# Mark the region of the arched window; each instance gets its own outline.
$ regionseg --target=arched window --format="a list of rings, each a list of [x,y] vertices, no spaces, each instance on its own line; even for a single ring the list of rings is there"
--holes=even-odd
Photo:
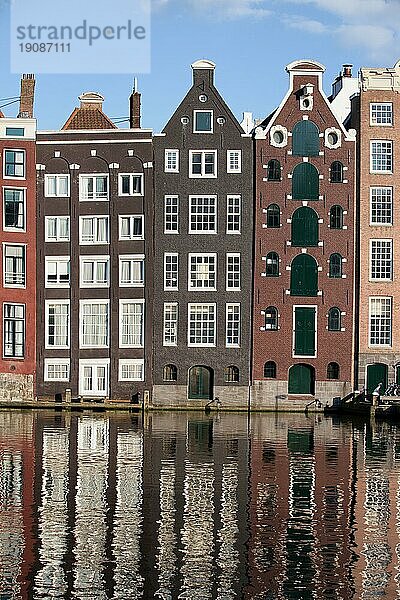
[[[164,366],[163,371],[163,380],[166,381],[177,381],[177,368],[174,364],[169,364]]]
[[[329,262],[329,277],[334,278],[341,278],[342,276],[342,256],[338,253],[334,253],[330,255]]]
[[[313,246],[318,246],[318,215],[314,210],[308,207],[299,207],[294,213],[292,217],[292,227],[291,240],[292,246],[302,247]]]
[[[276,204],[270,204],[267,208],[266,219],[268,228],[279,228],[280,226],[280,209],[278,205]]]
[[[331,331],[340,331],[341,329],[341,314],[340,310],[336,307],[334,307],[329,309],[328,314],[328,330]]]
[[[343,227],[343,210],[341,206],[339,205],[334,205],[331,207],[330,214],[330,228],[333,229],[342,229]]]
[[[336,380],[339,379],[340,369],[338,363],[334,362],[330,362],[327,367],[327,378],[332,380]]]
[[[225,382],[228,383],[235,383],[239,382],[239,368],[235,366],[231,365],[233,366],[228,366],[225,370]]]
[[[264,377],[267,378],[276,378],[276,363],[273,361],[269,361],[264,364]]]
[[[320,147],[319,131],[316,125],[311,120],[302,120],[295,125],[292,131],[292,154],[295,156],[318,156]]]
[[[330,171],[330,181],[333,183],[339,183],[343,182],[343,164],[339,161],[335,161],[331,164]]]
[[[318,288],[318,268],[316,260],[308,254],[300,254],[294,258],[291,264],[291,272],[290,293],[294,296],[317,296]]]
[[[265,310],[265,329],[268,330],[277,330],[278,328],[278,311],[276,307],[270,306]]]
[[[270,181],[280,181],[281,179],[281,166],[279,161],[275,159],[271,159],[267,164],[267,180]]]
[[[296,200],[319,200],[319,173],[315,166],[310,163],[306,162],[297,164],[293,170],[292,177],[292,198]]]
[[[267,254],[266,259],[266,265],[265,272],[266,276],[269,276],[274,277],[279,276],[279,258],[278,254],[274,252],[271,252]]]

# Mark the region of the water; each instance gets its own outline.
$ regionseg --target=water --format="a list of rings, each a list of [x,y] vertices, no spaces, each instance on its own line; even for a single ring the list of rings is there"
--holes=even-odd
[[[310,415],[252,415],[185,413],[153,413],[146,415],[113,414],[0,411],[0,599],[151,599],[174,600],[289,599],[294,600],[400,598],[400,430],[395,424],[341,421]]]

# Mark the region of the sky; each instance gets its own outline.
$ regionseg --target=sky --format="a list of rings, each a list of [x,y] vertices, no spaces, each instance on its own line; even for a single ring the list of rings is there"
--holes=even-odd
[[[287,89],[289,79],[284,66],[295,60],[309,58],[325,64],[324,89],[329,96],[332,83],[344,63],[353,63],[353,74],[361,67],[392,67],[400,58],[399,28],[400,22],[400,0],[149,0],[152,4],[151,53],[151,72],[147,74],[133,73],[124,75],[36,74],[35,114],[40,130],[59,129],[79,102],[77,98],[84,91],[98,91],[105,97],[104,110],[111,119],[127,117],[133,77],[137,76],[142,98],[142,126],[151,128],[156,132],[161,130],[191,85],[191,63],[205,57],[216,63],[215,83],[220,92],[240,121],[243,111],[251,111],[255,118],[263,118],[278,106]],[[18,96],[20,75],[10,73],[9,22],[9,0],[0,0],[0,106],[6,102],[1,99]],[[1,109],[8,116],[16,116],[18,109],[17,103]],[[37,3],[40,11],[41,0],[29,0]],[[95,8],[96,0],[81,0],[92,3]],[[118,7],[118,0],[109,5]]]

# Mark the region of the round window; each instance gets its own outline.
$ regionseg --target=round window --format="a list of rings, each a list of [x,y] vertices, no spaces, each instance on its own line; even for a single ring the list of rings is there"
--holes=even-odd
[[[186,116],[181,118],[181,122],[183,125],[187,125],[189,122],[189,118]]]
[[[217,118],[217,123],[221,125],[225,124],[226,120],[225,117],[222,116]]]
[[[327,137],[327,140],[329,144],[333,146],[337,144],[338,142],[338,135],[334,132],[330,132]]]
[[[204,103],[205,102],[208,100],[208,96],[205,94],[201,94],[199,97],[199,101]]]
[[[273,138],[274,142],[278,144],[282,144],[284,140],[284,136],[282,131],[278,130],[273,133]]]
[[[302,103],[304,108],[309,108],[311,103],[310,104],[310,100],[308,98],[304,98],[306,99],[303,99],[303,103]]]

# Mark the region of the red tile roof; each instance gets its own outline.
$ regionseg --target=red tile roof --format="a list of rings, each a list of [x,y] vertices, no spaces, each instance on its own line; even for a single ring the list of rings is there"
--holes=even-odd
[[[117,127],[105,114],[101,109],[94,107],[79,108],[76,107],[62,128],[64,130],[88,130],[111,129],[117,129]]]

